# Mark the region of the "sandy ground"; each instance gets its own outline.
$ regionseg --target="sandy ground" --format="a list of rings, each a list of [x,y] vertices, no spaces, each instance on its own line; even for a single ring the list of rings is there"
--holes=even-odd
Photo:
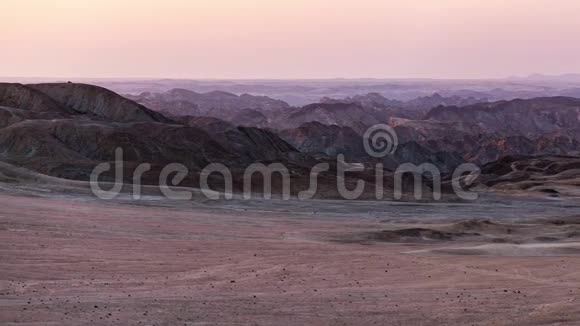
[[[483,241],[418,239],[398,242],[350,241],[359,235],[406,227],[434,227],[469,219],[491,219],[499,224],[547,218],[574,218],[580,216],[580,202],[549,199],[490,197],[473,204],[431,204],[313,201],[242,201],[217,202],[198,200],[176,203],[152,197],[138,203],[122,198],[112,201],[98,201],[82,193],[53,192],[50,188],[2,185],[0,191],[0,325],[580,325],[580,257],[575,250],[573,225],[562,225],[571,237],[554,243],[491,243]],[[554,233],[558,226],[547,226]]]

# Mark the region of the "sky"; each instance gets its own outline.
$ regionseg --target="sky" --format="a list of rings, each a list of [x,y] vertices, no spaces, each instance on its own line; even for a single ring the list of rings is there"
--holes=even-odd
[[[0,0],[0,76],[24,77],[151,78],[289,78],[493,78],[536,73],[557,74],[580,73],[580,0],[570,0],[278,0]]]

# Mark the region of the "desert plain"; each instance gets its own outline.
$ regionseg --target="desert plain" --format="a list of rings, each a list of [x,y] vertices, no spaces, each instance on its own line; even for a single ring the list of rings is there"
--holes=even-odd
[[[580,318],[580,202],[573,199],[544,196],[518,196],[494,193],[482,194],[476,202],[420,202],[312,200],[209,200],[196,196],[191,201],[172,201],[150,193],[137,201],[126,194],[112,200],[98,200],[85,188],[30,184],[2,183],[0,194],[0,325],[578,325]]]

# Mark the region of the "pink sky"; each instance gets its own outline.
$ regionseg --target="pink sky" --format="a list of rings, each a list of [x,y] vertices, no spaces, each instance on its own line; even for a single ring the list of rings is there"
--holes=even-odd
[[[0,76],[224,78],[323,78],[394,77],[480,78],[537,73],[554,74],[580,72],[580,0],[408,0],[402,1],[376,0],[107,0],[0,0]]]

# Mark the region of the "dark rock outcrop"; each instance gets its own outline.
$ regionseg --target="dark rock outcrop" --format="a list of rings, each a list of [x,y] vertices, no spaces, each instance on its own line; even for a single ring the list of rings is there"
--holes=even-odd
[[[237,126],[216,118],[210,117],[188,117],[180,119],[180,121],[190,126],[196,127],[205,131],[210,135],[225,148],[232,152],[244,157],[248,160],[263,161],[298,160],[296,161],[309,160],[308,155],[303,155],[294,147],[271,131],[254,127],[247,127]]]
[[[335,156],[339,154],[344,154],[348,159],[360,158],[366,156],[361,136],[351,128],[334,125],[326,125],[319,122],[309,122],[293,129],[286,129],[279,132],[280,136],[301,151],[307,153],[321,153],[330,156]]]

